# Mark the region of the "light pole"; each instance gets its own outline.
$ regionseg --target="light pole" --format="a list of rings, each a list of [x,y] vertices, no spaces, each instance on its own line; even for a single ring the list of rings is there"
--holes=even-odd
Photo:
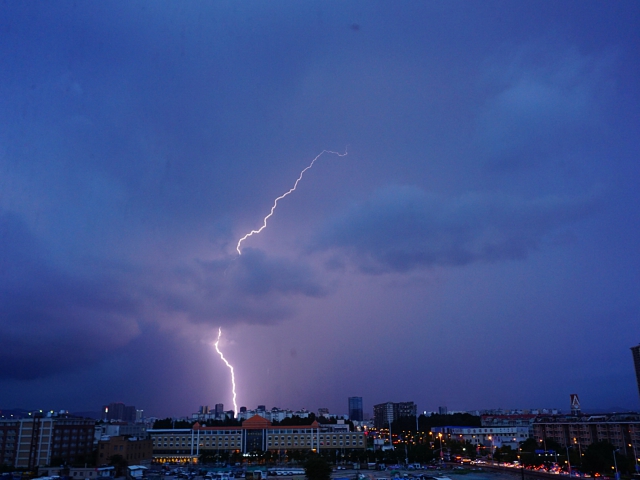
[[[491,453],[492,465],[495,465],[494,456],[494,445],[493,438],[490,434],[488,437],[488,438],[491,442]]]
[[[617,448],[613,450],[613,455],[615,470],[615,476],[616,480],[619,480],[619,476],[617,464],[616,457]]]
[[[577,444],[579,449],[579,453],[581,462],[582,462],[581,457],[582,457],[581,446],[580,442],[578,441],[576,437],[573,438],[575,444]]]
[[[408,450],[406,440],[405,438],[405,463],[408,468],[409,461],[408,456]]]
[[[582,466],[582,456],[581,445],[579,441],[576,437],[573,437],[573,443],[569,437],[568,442],[571,443],[570,448],[573,447],[577,446],[578,448],[578,453],[579,457],[578,458],[580,462],[580,466]]]
[[[640,471],[638,463],[638,455],[636,451],[635,442],[631,444],[628,445],[631,447],[632,447],[634,456],[635,463],[635,467],[636,473],[639,473]]]

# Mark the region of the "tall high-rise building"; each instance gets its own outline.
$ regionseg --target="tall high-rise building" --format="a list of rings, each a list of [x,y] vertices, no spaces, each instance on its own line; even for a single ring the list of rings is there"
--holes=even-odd
[[[415,417],[417,414],[417,405],[413,402],[401,402],[399,403],[395,403],[394,413],[395,419],[402,417]]]
[[[375,428],[388,428],[389,425],[400,418],[405,417],[415,417],[417,414],[417,405],[413,402],[402,402],[396,403],[392,402],[388,402],[383,404],[374,405],[374,424]]]
[[[632,347],[631,348],[635,369],[637,382],[639,393],[640,395],[640,343],[639,345]]]
[[[393,402],[389,402],[382,404],[374,405],[374,424],[375,428],[379,429],[384,428],[388,428],[391,423],[395,420],[394,415],[394,406]]]
[[[224,405],[221,403],[217,403],[219,404],[215,404],[214,411],[215,416],[216,418],[220,418],[224,417]]]
[[[116,402],[103,407],[103,419],[107,421],[121,421],[133,423],[136,421],[136,410],[135,406],[128,406],[120,402]]]
[[[362,397],[348,397],[348,409],[349,419],[353,421],[359,421],[359,422],[363,421],[363,404]]]

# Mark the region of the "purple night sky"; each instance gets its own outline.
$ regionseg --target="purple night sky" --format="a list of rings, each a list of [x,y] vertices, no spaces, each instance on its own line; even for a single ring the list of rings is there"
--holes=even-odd
[[[578,392],[584,409],[640,409],[630,349],[640,338],[640,2],[563,1],[405,1],[165,1],[48,2],[27,0],[0,5],[0,408],[92,410],[118,400],[156,416],[186,415],[219,402],[231,409],[230,374],[211,345],[222,327],[221,349],[236,369],[239,405],[347,412],[347,396],[363,396],[365,411],[384,401],[416,401],[419,410],[554,407],[569,410],[569,394]],[[289,197],[282,200],[265,231],[244,241],[241,257],[234,251],[239,237],[260,226],[275,198],[290,189],[299,174],[323,149],[345,152],[347,156],[323,154]]]

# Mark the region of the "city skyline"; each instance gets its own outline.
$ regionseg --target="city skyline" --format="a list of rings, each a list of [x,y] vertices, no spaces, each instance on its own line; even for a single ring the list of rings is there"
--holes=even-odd
[[[259,404],[254,407],[246,406],[240,406],[234,417],[241,420],[245,420],[255,415],[262,415],[266,413],[267,417],[274,412],[281,417],[314,414],[318,416],[327,416],[331,418],[341,418],[356,421],[374,422],[375,418],[376,408],[388,405],[412,405],[416,416],[447,415],[466,413],[473,415],[488,415],[503,414],[507,415],[528,414],[542,415],[547,414],[572,414],[576,413],[570,403],[564,406],[533,406],[525,407],[519,406],[487,408],[471,408],[467,410],[450,410],[446,406],[420,408],[416,402],[393,402],[389,401],[379,405],[371,405],[371,410],[362,409],[362,419],[350,415],[349,408],[344,411],[332,411],[325,407],[320,407],[314,410],[304,407],[295,407],[278,405],[268,406],[264,404]],[[0,410],[0,418],[7,418],[7,413],[20,411],[20,417],[27,417],[34,413],[39,413],[45,416],[55,416],[59,414],[94,417],[100,420],[122,422],[138,422],[148,418],[157,419],[161,418],[153,412],[146,412],[133,406],[127,406],[120,402],[115,402],[96,410],[86,409],[82,411],[70,411],[66,409],[57,410],[44,408],[26,408],[22,406]],[[230,414],[233,410],[224,409],[224,404],[218,403],[213,409],[208,405],[200,405],[196,410],[187,408],[168,417],[195,420],[196,416],[208,419],[221,419],[226,416],[230,418]],[[596,413],[609,414],[622,413],[626,412],[633,413],[638,411],[611,408],[607,409],[597,408],[587,410],[577,409],[578,414]],[[131,412],[126,419],[120,418],[127,409]],[[119,409],[115,417],[111,409],[114,405]],[[362,399],[362,397],[349,397],[349,399]],[[574,393],[569,398],[573,401]],[[393,417],[396,419],[397,411]],[[130,419],[135,416],[135,420]]]
[[[415,401],[419,409],[568,408],[569,394],[578,393],[583,410],[640,410],[640,400],[630,348],[640,343],[640,189],[639,2],[520,2],[293,2],[42,2],[28,1],[0,5],[2,75],[0,94],[0,409],[26,407],[83,411],[120,401],[164,418],[205,404],[232,406],[232,365],[239,407],[260,404],[346,412],[350,395],[363,397],[365,412],[384,402]],[[266,229],[241,241],[248,232],[257,231],[279,197],[296,185],[295,191],[279,200]]]

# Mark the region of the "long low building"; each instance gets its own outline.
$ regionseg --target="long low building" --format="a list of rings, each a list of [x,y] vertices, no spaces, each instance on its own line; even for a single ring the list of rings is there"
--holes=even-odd
[[[196,463],[199,456],[204,453],[229,452],[249,453],[254,452],[298,450],[324,451],[331,450],[366,450],[365,433],[344,431],[345,425],[325,425],[314,421],[311,425],[301,426],[274,426],[267,420],[257,415],[245,421],[240,427],[206,427],[197,423],[190,429],[150,429],[148,433],[153,443],[153,461],[162,462],[176,461]]]
[[[624,454],[640,458],[640,414],[634,413],[624,413],[626,414],[574,415],[562,415],[537,417],[533,424],[534,437],[541,443],[550,438],[566,448],[572,446],[581,450],[593,443],[604,441],[610,442]]]
[[[469,442],[476,446],[495,447],[509,446],[513,449],[517,449],[520,443],[526,441],[529,437],[529,427],[523,426],[489,427],[482,426],[482,427],[473,426],[469,427],[461,426],[444,426],[442,427],[433,427],[432,431],[436,439],[439,433],[443,435],[448,439],[463,442]]]

